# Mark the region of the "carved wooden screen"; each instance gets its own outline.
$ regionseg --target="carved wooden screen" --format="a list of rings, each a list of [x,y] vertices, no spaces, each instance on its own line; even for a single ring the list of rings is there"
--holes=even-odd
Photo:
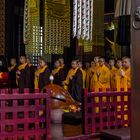
[[[4,55],[5,53],[5,0],[0,0],[0,55]]]

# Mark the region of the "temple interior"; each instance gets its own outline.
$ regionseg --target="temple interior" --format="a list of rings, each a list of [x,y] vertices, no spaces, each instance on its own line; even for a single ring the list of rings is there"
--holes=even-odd
[[[139,111],[140,101],[139,103],[140,95],[139,82],[140,78],[139,74],[140,64],[139,46],[140,42],[140,30],[139,26],[140,18],[140,2],[136,0],[0,0],[0,140],[93,140],[139,140],[140,136],[139,130],[140,126],[139,119],[140,115]]]

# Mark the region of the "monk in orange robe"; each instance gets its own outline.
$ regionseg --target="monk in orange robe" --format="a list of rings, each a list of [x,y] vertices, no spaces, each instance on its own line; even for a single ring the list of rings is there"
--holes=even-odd
[[[113,92],[116,88],[115,79],[115,75],[117,71],[117,68],[115,66],[115,60],[114,59],[110,59],[109,62],[110,76],[110,87]]]
[[[124,91],[128,91],[129,88],[131,88],[131,74],[130,59],[126,57],[124,58],[123,59],[121,63],[120,59],[118,62],[117,60],[117,65],[118,69],[115,77],[116,79],[116,83],[117,91],[121,91],[121,89],[124,89]]]
[[[100,68],[99,63],[99,57],[94,57],[94,61],[92,62],[91,63],[91,70],[90,83],[90,88],[91,92],[93,89],[94,91],[96,87],[95,86],[96,83],[94,82],[98,81],[96,79],[96,75],[95,74],[98,70]]]
[[[104,93],[107,89],[111,88],[110,87],[110,71],[108,67],[106,66],[105,65],[105,59],[104,58],[100,58],[99,61],[99,68],[95,70],[94,78],[95,80],[95,91],[98,92],[100,88]]]

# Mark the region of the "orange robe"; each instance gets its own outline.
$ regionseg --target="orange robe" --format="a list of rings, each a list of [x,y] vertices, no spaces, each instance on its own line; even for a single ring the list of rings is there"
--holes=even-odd
[[[100,68],[99,64],[94,67],[90,69],[90,90],[95,90],[96,87],[95,87],[97,79],[96,74],[95,74]]]
[[[71,68],[69,71],[65,81],[64,82],[64,89],[66,89],[67,91],[68,87],[70,81],[70,77],[74,76],[77,71],[78,68],[74,69]]]
[[[106,67],[105,65],[101,67],[98,67],[100,68],[96,70],[94,75],[95,83],[95,91],[98,92],[100,88],[104,93],[106,90],[106,89],[110,88],[110,69],[109,71],[108,67]],[[101,74],[96,74],[99,73]]]
[[[122,68],[118,69],[115,77],[116,83],[117,91],[121,91],[121,89],[124,89],[124,91],[128,91],[129,88],[131,88],[131,68],[125,69]],[[124,71],[125,74],[123,78],[120,74],[121,72],[121,71]]]
[[[112,67],[110,70],[110,87],[113,92],[114,88],[115,90],[116,88],[115,75],[117,71],[117,68],[116,67]]]

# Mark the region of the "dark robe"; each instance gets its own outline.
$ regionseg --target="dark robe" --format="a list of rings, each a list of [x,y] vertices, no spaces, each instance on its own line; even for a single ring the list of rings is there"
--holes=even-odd
[[[22,93],[23,93],[25,88],[28,88],[30,91],[30,86],[31,88],[30,83],[30,68],[27,64],[25,68],[20,70],[20,75],[18,80],[19,92]]]
[[[7,75],[9,75],[10,85],[11,88],[17,88],[16,77],[16,72],[18,68],[17,67],[16,65],[10,72],[9,70],[9,74]]]
[[[82,97],[83,85],[83,80],[82,73],[80,69],[78,69],[72,79],[71,81],[70,79],[70,82],[68,86],[68,90],[73,98],[77,101],[80,102],[82,101]]]
[[[60,69],[59,74],[60,72],[60,76],[62,82],[63,81],[66,79],[68,71],[67,70],[66,66],[64,64],[64,67]]]
[[[58,85],[61,86],[62,86],[62,82],[64,81],[66,77],[65,76],[64,70],[65,69],[61,68],[58,73],[57,72],[54,76],[54,80],[53,83]]]
[[[34,87],[36,86],[34,86],[35,72],[35,68],[32,64],[30,67],[30,82],[31,80],[30,88],[30,92],[33,93],[34,93]]]
[[[50,80],[49,79],[50,75],[50,71],[47,67],[43,73],[40,73],[39,78],[39,84],[38,82],[39,89],[40,91],[44,89],[46,86],[46,85],[50,84]]]

